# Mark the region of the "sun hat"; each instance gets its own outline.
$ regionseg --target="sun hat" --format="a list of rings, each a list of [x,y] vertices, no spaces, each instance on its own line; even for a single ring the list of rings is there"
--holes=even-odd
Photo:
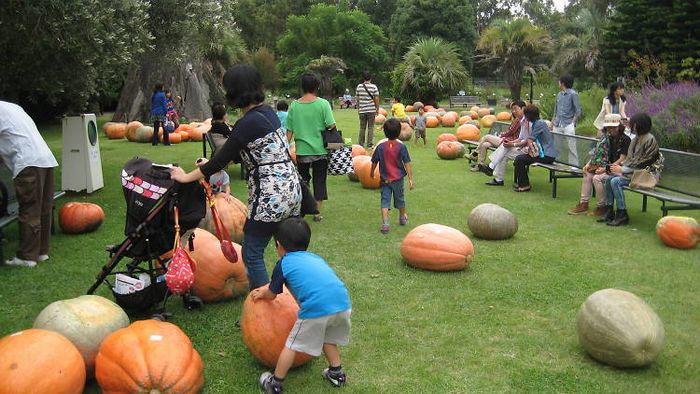
[[[604,127],[617,127],[620,125],[622,117],[618,114],[606,114],[604,120],[603,128]]]

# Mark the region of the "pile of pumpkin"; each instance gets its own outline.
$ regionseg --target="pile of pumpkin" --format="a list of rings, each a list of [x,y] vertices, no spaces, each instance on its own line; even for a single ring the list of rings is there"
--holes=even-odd
[[[106,122],[103,126],[103,131],[108,139],[126,139],[132,142],[148,143],[153,141],[154,128],[137,121],[132,121],[128,123],[118,122]],[[194,122],[186,124],[181,124],[173,131],[169,133],[169,142],[172,144],[189,141],[203,141],[203,133],[208,132],[211,128],[211,119],[208,119],[203,122]],[[158,131],[160,141],[162,142],[163,130],[161,126]]]

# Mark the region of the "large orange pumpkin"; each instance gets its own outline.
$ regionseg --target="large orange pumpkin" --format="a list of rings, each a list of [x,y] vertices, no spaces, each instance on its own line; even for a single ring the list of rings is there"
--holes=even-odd
[[[121,308],[113,302],[105,298],[95,295],[84,295],[76,298],[57,301],[50,304],[41,311],[34,322],[33,327],[53,331],[63,335],[74,344],[84,358],[87,376],[93,378],[95,359],[96,355],[103,340],[110,334],[118,329],[129,326],[129,318]]]
[[[104,212],[100,206],[92,203],[72,202],[67,202],[59,209],[59,225],[64,233],[73,234],[80,234],[90,232],[96,230],[102,223],[105,217]]]
[[[205,302],[215,302],[230,299],[243,294],[248,290],[249,284],[242,258],[242,253],[240,245],[233,243],[234,247],[238,256],[238,262],[232,263],[226,258],[221,250],[220,241],[212,234],[202,229],[197,228],[191,231],[194,232],[194,250],[190,252],[191,257],[196,261],[195,281],[192,288],[193,293]],[[189,231],[180,239],[184,247],[189,248]]]
[[[462,141],[478,141],[481,136],[479,128],[471,124],[464,124],[458,128],[456,132],[456,136],[457,140]]]
[[[496,119],[499,121],[509,121],[512,119],[512,115],[510,112],[504,111],[503,112],[499,112],[496,116]]]
[[[375,124],[379,125],[383,124],[386,120],[386,119],[385,115],[379,114],[375,116]]]
[[[126,138],[133,142],[133,135],[137,129],[144,126],[141,122],[137,121],[130,121],[126,126]]]
[[[190,137],[188,132],[183,130],[184,131],[176,132],[181,135],[181,140],[182,142],[186,142],[190,140]]]
[[[449,133],[442,133],[437,137],[436,144],[440,144],[441,142],[448,141],[457,141],[457,137],[453,134]]]
[[[426,105],[424,106],[424,110],[427,114],[427,112],[431,112],[435,111],[435,108],[433,106],[429,105]]]
[[[412,138],[413,134],[413,128],[407,123],[402,121],[401,126],[401,130],[398,139],[402,141],[408,141]]]
[[[181,142],[182,142],[182,134],[173,132],[172,132],[168,134],[169,142],[169,143],[173,144],[177,144]],[[160,140],[162,141],[162,136],[161,134]]]
[[[231,195],[223,193],[217,193],[213,198],[217,211],[218,215],[234,242],[239,243],[243,241],[243,227],[247,218],[248,211],[246,205]],[[206,209],[206,214],[198,226],[216,235],[216,229],[210,209]]]
[[[453,141],[443,141],[437,145],[436,150],[438,157],[445,160],[453,160],[462,157],[464,154],[465,149],[462,143]]]
[[[356,145],[352,145],[352,154],[351,152],[352,157],[354,157],[364,155],[368,155],[368,153],[364,147],[360,145],[354,144]]]
[[[299,307],[295,299],[285,288],[283,293],[279,294],[274,300],[259,300],[254,302],[249,294],[245,301],[240,322],[243,342],[249,350],[252,356],[267,367],[274,368],[288,336],[297,319]],[[313,359],[309,354],[297,352],[295,358],[293,368],[302,365]]]
[[[408,112],[414,112],[416,111],[414,105],[408,105],[405,107],[405,111]]]
[[[380,115],[383,115],[385,118],[388,114],[388,113],[385,109],[380,107],[378,111],[379,116]]]
[[[102,344],[96,359],[96,379],[103,393],[197,393],[203,385],[204,380],[202,359],[197,351],[193,348],[192,343],[186,334],[174,324],[153,320],[141,320],[135,322],[128,327],[120,329],[108,336]]]
[[[363,188],[370,189],[378,189],[380,186],[380,172],[378,166],[375,170],[374,176],[372,178],[370,175],[372,162],[370,160],[358,163],[359,167],[356,173],[361,184]]]
[[[106,122],[103,126],[103,130],[108,139],[121,139],[125,138],[126,134],[126,123],[112,122]]]
[[[426,119],[426,127],[430,128],[434,128],[439,126],[440,122],[438,118],[434,116],[428,116]]]
[[[455,271],[465,269],[470,263],[474,256],[474,246],[468,237],[458,230],[444,225],[430,223],[418,226],[409,232],[401,243],[400,252],[403,259],[408,265],[418,268],[434,271]]]
[[[211,129],[211,125],[199,124],[198,124],[194,127],[188,130],[188,134],[189,134],[191,140],[200,142],[203,141],[203,134],[207,132]]]
[[[79,394],[83,392],[86,378],[85,363],[80,353],[72,343],[62,335],[53,331],[41,329],[29,329],[6,336],[0,340],[0,393],[7,394],[43,393],[60,394]]]
[[[446,114],[442,117],[441,121],[441,125],[444,127],[454,127],[455,123],[456,123],[456,119],[454,116],[447,114]]]
[[[689,217],[667,216],[662,218],[657,222],[656,231],[662,242],[668,246],[681,249],[690,249],[695,247],[700,241],[700,226],[696,220]]]
[[[487,115],[481,118],[480,122],[481,126],[485,128],[491,128],[494,122],[495,123],[497,118],[493,115]]]
[[[359,182],[359,178],[357,174],[362,163],[368,162],[372,161],[369,155],[360,155],[352,158],[352,160],[353,172],[349,173],[348,176],[349,180],[355,182]]]

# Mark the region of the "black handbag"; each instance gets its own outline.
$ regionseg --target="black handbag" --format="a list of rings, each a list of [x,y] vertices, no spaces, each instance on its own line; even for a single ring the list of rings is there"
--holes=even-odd
[[[342,132],[338,130],[335,126],[325,128],[322,134],[324,147],[328,150],[334,150],[343,148],[346,145],[342,136]]]

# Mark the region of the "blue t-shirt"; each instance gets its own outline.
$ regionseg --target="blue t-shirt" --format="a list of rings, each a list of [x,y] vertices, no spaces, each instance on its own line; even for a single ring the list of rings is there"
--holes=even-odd
[[[378,145],[374,151],[371,160],[374,163],[379,163],[380,177],[382,182],[387,183],[399,180],[403,178],[407,175],[404,165],[406,163],[410,163],[411,160],[406,146],[397,140],[389,140]]]
[[[281,125],[281,126],[286,133],[287,130],[287,120],[288,112],[286,111],[279,111],[276,113]]]
[[[158,91],[153,94],[151,101],[151,116],[165,116],[167,112],[167,99],[163,91]]]
[[[270,290],[277,294],[281,294],[285,283],[300,305],[299,318],[304,319],[316,318],[341,312],[351,308],[351,303],[347,289],[329,265],[321,257],[306,251],[288,252],[281,258],[274,268],[269,286]]]

